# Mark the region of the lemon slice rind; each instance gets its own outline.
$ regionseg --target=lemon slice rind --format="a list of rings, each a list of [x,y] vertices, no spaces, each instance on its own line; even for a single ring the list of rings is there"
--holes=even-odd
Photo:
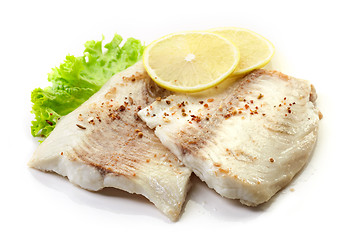
[[[251,64],[247,67],[243,68],[239,68],[239,64],[233,73],[232,75],[243,75],[255,69],[261,68],[268,64],[274,55],[275,53],[275,48],[273,44],[267,39],[259,34],[252,31],[248,29],[236,27],[218,27],[220,28],[215,28],[207,30],[208,32],[212,32],[222,36],[228,39],[233,42],[239,47],[239,43],[231,37],[227,35],[229,35],[229,31],[234,32],[242,32],[247,33],[256,40],[260,40],[260,42],[264,44],[267,48],[265,51],[269,53],[259,61],[257,61],[253,64]],[[241,60],[243,60],[244,54],[240,48],[239,48],[241,55]]]

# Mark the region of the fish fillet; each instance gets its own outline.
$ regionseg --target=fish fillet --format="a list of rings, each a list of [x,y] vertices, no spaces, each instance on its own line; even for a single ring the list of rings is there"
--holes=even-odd
[[[295,175],[306,163],[316,142],[318,129],[318,124],[321,114],[315,105],[316,95],[315,90],[308,81],[293,78],[276,71],[256,70],[245,77],[230,84],[224,83],[213,89],[200,94],[192,94],[172,95],[153,104],[139,112],[139,116],[145,121],[150,128],[156,128],[155,133],[164,145],[170,149],[187,167],[191,168],[196,175],[222,196],[233,199],[240,199],[241,203],[250,206],[255,206],[267,201],[278,191],[290,182]]]
[[[137,112],[154,101],[158,97],[165,97],[168,92],[158,87],[154,84],[146,73],[141,62],[140,62],[111,78],[96,94],[74,111],[61,119],[54,130],[49,136],[37,149],[28,165],[43,171],[52,171],[67,177],[73,183],[85,189],[96,191],[106,187],[113,187],[132,193],[142,194],[152,202],[166,215],[172,220],[176,220],[179,216],[188,188],[189,179],[191,171],[182,164],[168,149],[163,146],[152,130],[147,127],[138,117]]]

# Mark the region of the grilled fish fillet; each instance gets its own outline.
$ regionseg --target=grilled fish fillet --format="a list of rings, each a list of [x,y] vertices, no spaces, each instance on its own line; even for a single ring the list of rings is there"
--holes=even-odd
[[[188,189],[189,178],[191,171],[180,163],[176,157],[168,149],[163,146],[152,130],[147,127],[138,117],[137,112],[154,101],[158,97],[165,96],[168,92],[158,87],[150,79],[146,73],[141,62],[140,62],[111,78],[96,94],[74,111],[60,120],[54,130],[49,136],[37,149],[28,165],[43,171],[52,171],[67,177],[73,183],[85,189],[96,191],[106,187],[112,187],[124,190],[128,192],[142,194],[152,202],[167,216],[172,220],[177,220]]]
[[[147,107],[139,112],[139,116],[145,121],[150,128],[156,128],[155,133],[164,145],[170,149],[186,166],[190,167],[197,176],[222,196],[233,199],[240,199],[241,203],[250,206],[255,206],[267,201],[279,190],[290,182],[295,175],[306,163],[316,142],[318,129],[318,124],[321,114],[315,106],[316,94],[311,84],[307,81],[294,78],[275,71],[257,70],[230,85],[223,84],[210,91],[199,94],[172,95]]]

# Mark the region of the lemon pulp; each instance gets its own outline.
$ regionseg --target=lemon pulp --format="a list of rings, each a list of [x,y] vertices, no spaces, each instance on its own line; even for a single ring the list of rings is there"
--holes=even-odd
[[[233,74],[234,75],[238,75],[245,74],[255,69],[264,67],[271,59],[275,53],[275,49],[272,43],[268,40],[262,36],[250,30],[242,28],[232,27],[226,27],[222,28],[218,28],[207,30],[210,32],[216,33],[229,40],[233,42],[238,48],[240,52],[240,60],[238,65]]]
[[[238,65],[240,57],[238,47],[232,42],[217,34],[209,32],[184,32],[171,34],[157,40],[148,45],[145,50],[143,56],[143,62],[146,70],[153,80],[159,85],[169,90],[181,92],[196,92],[204,90],[218,84],[233,72]]]

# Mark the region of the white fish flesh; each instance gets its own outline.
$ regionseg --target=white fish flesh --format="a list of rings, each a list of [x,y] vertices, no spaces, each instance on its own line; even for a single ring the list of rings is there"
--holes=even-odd
[[[250,206],[255,206],[267,201],[278,191],[290,182],[295,175],[306,163],[316,143],[318,128],[318,124],[321,114],[315,105],[316,95],[314,87],[307,81],[294,78],[275,71],[256,70],[245,77],[236,81],[229,85],[229,80],[213,89],[199,94],[192,94],[172,95],[147,107],[139,112],[139,116],[145,121],[150,128],[156,128],[155,133],[164,145],[170,149],[187,167],[191,168],[196,175],[222,196],[233,199],[240,199],[241,203]]]
[[[111,78],[96,94],[74,111],[61,119],[54,130],[37,149],[28,165],[44,171],[52,171],[68,178],[73,183],[85,189],[96,191],[106,187],[112,187],[124,190],[128,192],[142,194],[152,202],[166,215],[172,220],[178,220],[188,188],[191,171],[187,168],[165,147],[161,143],[152,130],[147,127],[145,123],[140,120],[137,114],[139,110],[153,102],[156,98],[165,96],[170,93],[156,86],[146,73],[141,62],[140,62]]]

